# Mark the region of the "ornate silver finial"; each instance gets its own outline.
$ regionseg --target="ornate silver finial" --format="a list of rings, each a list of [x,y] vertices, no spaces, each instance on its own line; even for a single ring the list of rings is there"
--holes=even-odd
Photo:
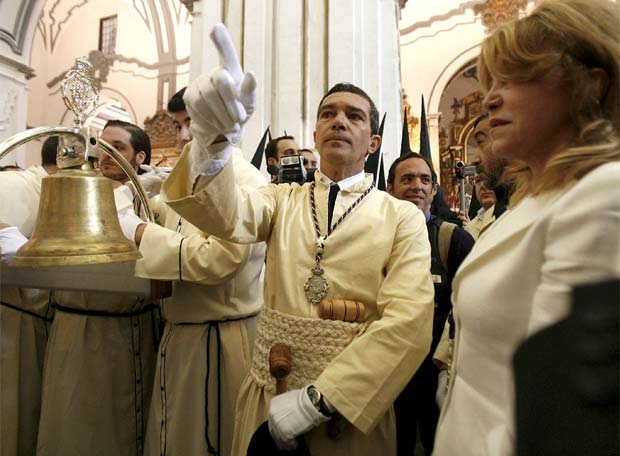
[[[92,74],[93,68],[89,60],[85,57],[78,57],[76,60],[75,68],[67,72],[67,73],[61,84],[61,92],[63,100],[68,109],[73,112],[75,116],[74,123],[77,128],[81,128],[86,120],[95,110],[98,106],[99,100],[99,94]]]

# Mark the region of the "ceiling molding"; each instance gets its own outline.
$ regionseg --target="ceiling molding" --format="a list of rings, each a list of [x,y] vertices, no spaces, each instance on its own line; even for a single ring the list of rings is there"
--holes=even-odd
[[[26,79],[29,79],[35,76],[35,72],[33,68],[30,67],[8,57],[0,54],[0,65],[5,65],[14,68],[25,75]]]
[[[4,27],[0,27],[0,41],[3,41],[8,44],[14,53],[21,56],[24,51],[24,44],[28,30],[29,22],[34,8],[38,0],[24,0],[19,2],[19,6],[15,12],[12,26],[8,29]]]
[[[455,16],[464,15],[468,9],[472,9],[480,4],[485,3],[486,0],[471,0],[460,4],[459,6],[442,14],[429,17],[427,20],[416,22],[400,30],[400,35],[404,36],[422,28],[426,28],[431,26],[436,22],[440,22],[448,20]]]

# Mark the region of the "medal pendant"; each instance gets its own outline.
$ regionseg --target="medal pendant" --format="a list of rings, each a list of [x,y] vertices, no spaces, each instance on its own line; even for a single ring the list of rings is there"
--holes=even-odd
[[[323,276],[324,270],[317,264],[312,270],[312,274],[305,283],[304,288],[307,298],[312,304],[317,305],[326,297],[329,286],[328,283]]]

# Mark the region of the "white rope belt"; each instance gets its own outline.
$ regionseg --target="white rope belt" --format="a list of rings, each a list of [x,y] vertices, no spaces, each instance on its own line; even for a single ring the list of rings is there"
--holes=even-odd
[[[258,318],[252,365],[250,374],[257,384],[270,393],[275,395],[275,380],[269,373],[269,353],[272,346],[277,343],[287,344],[291,348],[292,362],[291,374],[287,377],[288,390],[301,388],[314,381],[320,375],[327,365],[355,339],[365,331],[369,323],[352,323],[340,321],[298,317],[293,316],[263,307]]]

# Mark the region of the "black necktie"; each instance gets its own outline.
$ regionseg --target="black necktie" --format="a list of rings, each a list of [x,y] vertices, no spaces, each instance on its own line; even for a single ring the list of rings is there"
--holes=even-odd
[[[332,182],[330,185],[330,189],[328,199],[328,233],[331,233],[332,221],[333,214],[335,206],[335,202],[340,189],[337,183]]]

